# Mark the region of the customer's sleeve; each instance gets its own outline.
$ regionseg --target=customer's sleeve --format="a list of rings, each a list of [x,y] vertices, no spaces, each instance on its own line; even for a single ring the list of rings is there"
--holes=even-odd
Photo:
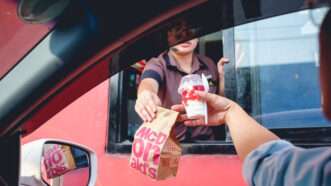
[[[147,63],[142,74],[141,79],[142,80],[147,78],[151,78],[157,81],[160,86],[163,83],[164,79],[164,67],[161,61],[157,59],[154,58],[147,62]]]
[[[248,155],[244,161],[243,170],[244,177],[248,185],[261,186],[311,186],[324,186],[331,185],[331,148],[327,147],[321,148],[304,149],[295,146],[290,143],[283,140],[275,140],[262,145]]]

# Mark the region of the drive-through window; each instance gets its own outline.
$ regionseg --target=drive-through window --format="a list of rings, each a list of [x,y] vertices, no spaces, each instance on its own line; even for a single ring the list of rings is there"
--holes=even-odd
[[[253,22],[216,32],[200,37],[197,52],[212,58],[216,63],[220,57],[224,56],[230,59],[230,64],[225,65],[225,96],[234,100],[243,106],[246,111],[263,125],[272,130],[282,137],[303,146],[315,146],[328,145],[331,140],[327,137],[331,132],[331,123],[326,120],[321,109],[321,100],[318,74],[319,70],[318,41],[318,26],[328,9],[321,8],[313,10],[304,10],[297,12]],[[130,152],[130,145],[136,130],[142,122],[134,110],[137,89],[144,64],[148,58],[124,70],[111,78],[110,101],[110,119],[108,152]],[[216,127],[217,135],[216,141],[194,141],[183,145],[184,153],[197,153],[202,154],[219,153],[234,153],[231,137],[224,126]]]

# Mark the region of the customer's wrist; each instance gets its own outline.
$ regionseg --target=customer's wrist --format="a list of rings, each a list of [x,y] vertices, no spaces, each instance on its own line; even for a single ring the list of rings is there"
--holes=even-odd
[[[238,117],[238,112],[241,112],[242,110],[242,108],[235,102],[231,101],[231,103],[229,105],[225,115],[225,123],[228,125],[230,125],[232,120],[237,117]]]

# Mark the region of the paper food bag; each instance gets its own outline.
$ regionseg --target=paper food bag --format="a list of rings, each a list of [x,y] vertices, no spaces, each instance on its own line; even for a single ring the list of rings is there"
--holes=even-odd
[[[62,175],[71,170],[75,169],[76,167],[74,159],[69,146],[65,145],[55,144],[46,144],[44,147],[44,163],[43,161],[46,170],[47,176],[47,178],[54,178]]]
[[[176,121],[178,113],[174,111],[158,107],[155,119],[150,123],[147,122],[142,124],[136,132],[134,138],[131,155],[130,162],[131,167],[138,170],[142,173],[149,176],[154,179],[160,180],[176,176],[179,160],[181,153],[181,148],[172,130]]]

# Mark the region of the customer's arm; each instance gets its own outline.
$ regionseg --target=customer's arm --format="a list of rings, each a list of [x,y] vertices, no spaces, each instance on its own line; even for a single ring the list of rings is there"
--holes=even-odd
[[[258,123],[252,118],[237,104],[233,103],[225,117],[225,121],[228,126],[234,144],[238,154],[243,161],[247,155],[252,151],[262,144],[263,144],[269,141],[279,139],[276,135]]]
[[[278,137],[267,129],[262,126],[258,123],[252,118],[236,103],[226,98],[217,95],[204,92],[196,91],[196,94],[203,100],[207,102],[208,108],[208,122],[207,126],[212,126],[219,125],[225,123],[228,125],[231,135],[234,144],[240,159],[244,160],[249,153],[260,145],[267,142],[272,140],[279,139]],[[195,120],[186,120],[185,123],[186,125],[191,126],[206,125],[203,119],[200,118]],[[182,112],[184,111],[184,105],[176,105],[171,108],[173,109]],[[187,117],[183,114],[181,118]]]
[[[201,98],[207,102],[208,106],[208,122],[207,126],[218,125],[225,122],[228,125],[234,145],[241,160],[244,160],[243,169],[243,175],[248,185],[262,186],[269,185],[298,185],[302,186],[309,185],[331,185],[331,148],[320,148],[304,149],[297,147],[286,141],[280,139],[274,134],[259,124],[244,111],[239,105],[232,101],[223,97],[203,92],[196,92]],[[190,126],[205,125],[203,119],[199,118],[195,120],[186,120],[185,123]],[[172,109],[182,112],[184,107],[181,105],[175,105]],[[182,118],[187,119],[186,115],[182,115]]]

